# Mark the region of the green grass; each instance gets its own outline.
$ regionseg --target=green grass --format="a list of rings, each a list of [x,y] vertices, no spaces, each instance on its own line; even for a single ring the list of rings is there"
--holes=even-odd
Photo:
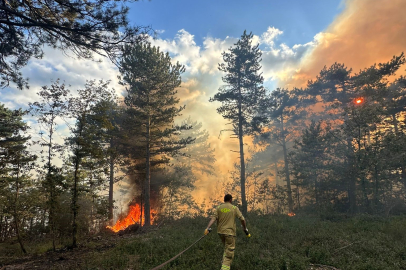
[[[387,219],[381,217],[367,216],[360,216],[348,219],[342,218],[336,218],[332,221],[312,217],[260,216],[252,215],[247,218],[248,227],[253,237],[248,239],[239,227],[236,245],[235,257],[231,270],[292,269],[308,269],[311,264],[329,265],[341,269],[373,270],[378,269],[406,269],[406,217],[394,217]],[[165,223],[157,230],[142,234],[136,234],[129,238],[111,237],[103,237],[103,241],[117,242],[114,248],[100,250],[96,244],[92,242],[86,244],[86,252],[77,259],[79,265],[69,265],[66,269],[136,269],[149,270],[171,258],[202,236],[204,229],[208,222],[206,218],[186,218]],[[220,270],[223,248],[215,230],[183,255],[162,269],[185,270]],[[34,250],[46,249],[45,245],[41,245]],[[13,250],[19,247],[13,245]]]
[[[248,227],[253,236],[248,240],[240,229],[237,239],[235,257],[232,267],[233,270],[288,269],[308,269],[310,264],[319,264],[332,266],[342,269],[366,269],[370,270],[379,269],[406,269],[406,218],[400,217],[388,219],[364,216],[333,222],[307,217],[261,216],[250,216],[248,220]],[[101,254],[93,252],[91,263],[86,269],[150,269],[168,260],[188,246],[201,236],[208,220],[203,218],[190,219],[186,218],[166,225],[157,231],[146,234],[129,241],[125,240],[113,249]],[[220,269],[220,265],[223,249],[218,237],[214,231],[194,247],[164,269],[202,270],[209,269]]]

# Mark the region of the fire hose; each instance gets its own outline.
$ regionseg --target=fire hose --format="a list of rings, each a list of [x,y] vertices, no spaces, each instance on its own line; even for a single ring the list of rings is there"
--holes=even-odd
[[[202,236],[196,241],[191,245],[181,252],[175,256],[171,258],[171,259],[156,267],[150,270],[157,270],[162,268],[163,267],[176,259],[192,247],[197,244],[197,243],[208,235],[205,234]],[[250,238],[251,236],[251,234],[249,234],[247,229],[244,231],[247,237]],[[208,229],[209,233],[213,230],[210,228]]]
[[[205,237],[208,236],[205,234],[202,236],[196,241],[191,245],[181,252],[169,260],[158,266],[150,270],[156,270],[160,269],[171,262],[176,259],[196,244]],[[209,231],[209,234],[212,230],[211,228],[207,231]]]

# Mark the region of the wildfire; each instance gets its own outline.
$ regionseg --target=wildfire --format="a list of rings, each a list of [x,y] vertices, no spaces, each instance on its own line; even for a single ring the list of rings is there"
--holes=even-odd
[[[361,104],[363,102],[363,98],[362,97],[360,98],[355,99],[355,103],[357,104]]]
[[[289,215],[287,216],[292,217],[296,215],[294,212],[291,212],[287,214]]]
[[[141,213],[144,214],[144,212],[145,211],[141,211],[141,208],[139,204],[134,204],[136,205],[130,205],[129,210],[129,211],[126,217],[119,219],[114,226],[107,226],[107,228],[113,230],[111,231],[117,232],[125,229],[131,225],[136,224],[140,224],[140,222],[143,226],[145,222],[145,217],[144,215],[141,218]],[[153,216],[155,215],[155,211],[151,209],[151,213],[150,218],[152,223],[154,219]]]

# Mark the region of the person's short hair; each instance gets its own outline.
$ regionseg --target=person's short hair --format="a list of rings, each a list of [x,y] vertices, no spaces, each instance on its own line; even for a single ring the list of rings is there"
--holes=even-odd
[[[232,200],[232,195],[228,194],[227,193],[224,197],[224,202],[227,202]]]

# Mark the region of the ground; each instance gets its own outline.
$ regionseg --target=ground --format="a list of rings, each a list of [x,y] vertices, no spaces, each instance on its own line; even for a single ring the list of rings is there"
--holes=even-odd
[[[267,215],[252,215],[247,218],[248,227],[253,237],[247,239],[240,228],[237,240],[235,257],[231,270],[290,269],[321,270],[344,269],[386,269],[406,269],[406,217],[394,217],[388,218],[373,216],[344,217],[324,219],[318,217],[300,216],[291,217]],[[144,231],[139,230],[128,234],[103,234],[82,239],[78,249],[62,249],[57,252],[48,251],[41,254],[25,256],[18,254],[6,257],[0,255],[0,269],[95,269],[137,269],[149,270],[173,257],[201,237],[208,222],[207,218],[198,217],[171,221],[164,221],[158,229],[156,226]],[[161,269],[192,270],[206,270],[219,269],[222,255],[222,245],[215,231],[203,239],[180,257]],[[11,243],[1,243],[0,251],[6,247]]]

